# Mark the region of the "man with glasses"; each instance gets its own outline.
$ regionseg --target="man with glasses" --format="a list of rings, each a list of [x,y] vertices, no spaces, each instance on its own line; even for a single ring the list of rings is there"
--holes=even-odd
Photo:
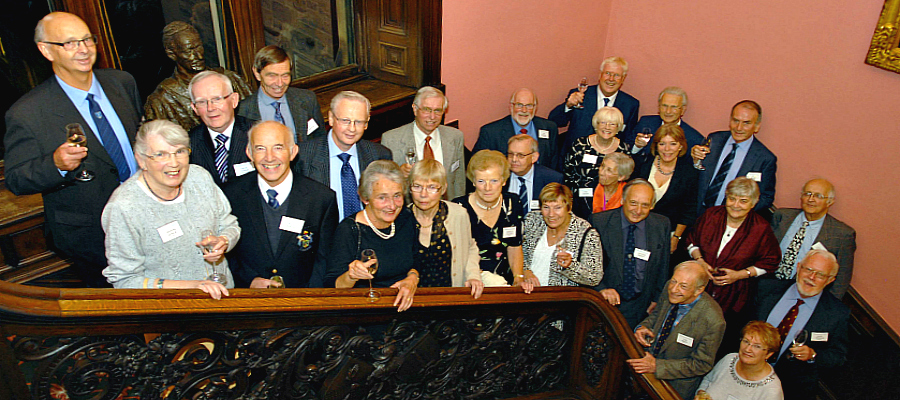
[[[658,114],[642,116],[635,126],[623,140],[632,146],[632,154],[650,155],[650,145],[656,132],[663,123],[676,124],[682,128],[687,144],[687,150],[696,145],[701,145],[705,139],[703,135],[689,125],[682,119],[688,104],[688,98],[686,93],[681,87],[670,86],[661,91],[658,98]],[[649,132],[649,136],[643,134],[645,130]]]
[[[544,186],[552,182],[562,183],[563,175],[554,170],[538,164],[541,154],[538,150],[538,142],[532,137],[526,134],[518,134],[508,139],[507,154],[511,173],[507,187],[512,196],[518,198],[522,204],[523,217],[530,211],[539,210],[539,197]]]
[[[384,133],[382,137],[382,144],[392,151],[394,160],[406,175],[412,169],[407,160],[408,149],[414,149],[417,161],[428,158],[440,162],[447,170],[447,198],[452,199],[464,195],[466,183],[463,134],[460,130],[440,124],[448,106],[448,100],[441,91],[433,87],[425,86],[418,90],[412,106],[415,118],[413,122]]]
[[[833,185],[825,179],[812,179],[805,184],[800,194],[800,209],[792,208],[780,208],[773,214],[772,225],[776,237],[780,242],[782,260],[772,279],[760,279],[759,294],[760,298],[771,292],[782,292],[795,281],[797,260],[812,249],[827,250],[836,257],[839,267],[834,282],[828,290],[839,299],[846,293],[851,282],[856,246],[856,233],[854,229],[827,213],[835,200],[835,191]]]
[[[201,166],[209,171],[219,188],[232,179],[255,170],[244,150],[247,143],[247,134],[253,121],[235,115],[235,109],[240,99],[239,95],[234,92],[231,79],[225,75],[214,71],[204,71],[194,76],[189,85],[189,91],[191,98],[191,108],[200,118],[202,123],[190,130],[192,152],[190,162]]]
[[[782,383],[785,399],[816,399],[820,369],[840,366],[845,363],[848,343],[848,325],[850,309],[824,288],[834,281],[839,269],[835,256],[826,250],[812,249],[799,264],[795,282],[783,292],[772,293],[759,301],[757,319],[766,321],[777,327],[783,342],[778,352],[774,368]],[[805,340],[794,344],[794,339],[803,331],[807,331]]]
[[[97,52],[97,38],[77,15],[54,11],[40,20],[35,29],[35,40],[38,50],[51,62],[54,76],[40,84],[16,102],[6,114],[5,155],[6,186],[16,195],[42,193],[50,245],[63,256],[70,259],[76,273],[89,287],[110,287],[100,272],[106,267],[104,236],[100,220],[103,208],[113,191],[138,169],[131,144],[141,119],[142,110],[134,77],[124,71],[108,69],[93,70]],[[66,125],[79,123],[84,130],[86,142],[83,146],[68,143]],[[84,170],[93,171],[93,178],[78,174]]]
[[[559,171],[562,167],[562,159],[558,149],[558,128],[551,120],[535,116],[538,106],[538,99],[532,90],[527,88],[520,88],[511,95],[509,106],[509,116],[487,124],[481,127],[478,139],[472,149],[473,153],[486,149],[495,150],[507,155],[508,151],[507,143],[510,138],[518,134],[526,134],[537,141],[539,151],[542,156],[538,161],[540,165]]]

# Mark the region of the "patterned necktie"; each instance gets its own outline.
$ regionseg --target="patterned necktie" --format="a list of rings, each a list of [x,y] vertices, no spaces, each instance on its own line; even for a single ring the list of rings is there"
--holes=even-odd
[[[280,124],[285,124],[285,121],[281,112],[280,105],[282,104],[278,101],[276,101],[271,103],[275,111],[274,117],[276,121],[282,123]]]
[[[715,204],[721,189],[733,163],[737,147],[737,143],[734,143],[730,153],[728,153],[717,173],[711,182],[705,195],[704,204],[708,207],[712,207],[719,204]]]
[[[432,138],[430,135],[426,135],[425,142],[423,150],[423,159],[429,159],[434,160],[434,153],[432,148],[429,143]]]
[[[796,304],[792,306],[780,323],[777,328],[781,338],[783,344],[794,323],[798,315],[800,305],[804,304],[804,301],[802,299],[798,299]]]
[[[783,256],[782,260],[776,273],[776,278],[788,280],[793,277],[796,264],[796,260],[799,250],[804,239],[809,222],[804,220],[801,227],[792,239],[787,248]]]
[[[216,144],[215,155],[215,165],[221,182],[224,183],[227,181],[227,161],[228,151],[225,146],[225,142],[229,139],[225,134],[218,134],[215,139]]]
[[[681,305],[679,304],[674,304],[667,316],[661,329],[660,330],[651,350],[653,355],[657,356],[669,335],[670,335],[676,319],[677,313]]]
[[[123,182],[131,176],[131,171],[117,136],[101,109],[99,105],[94,99],[94,94],[87,94],[87,100],[89,103],[89,110],[97,129],[104,148],[112,160],[118,171],[119,182]]]
[[[344,213],[344,217],[352,216],[362,209],[359,200],[357,191],[358,183],[349,161],[351,156],[346,153],[341,153],[336,156],[343,162],[340,173],[342,194],[342,200]]]
[[[527,195],[527,188],[525,179],[522,177],[518,177],[519,183],[519,189],[518,196],[523,208],[523,216],[530,211],[530,203],[529,199]]]
[[[623,271],[622,300],[629,300],[633,298],[635,294],[636,279],[635,275],[636,261],[634,257],[635,245],[635,233],[636,225],[631,223],[628,227],[628,231],[625,244],[625,259]]]
[[[273,189],[267,189],[266,192],[268,199],[267,204],[273,208],[273,209],[277,209],[280,205],[277,199],[277,193],[278,192]]]

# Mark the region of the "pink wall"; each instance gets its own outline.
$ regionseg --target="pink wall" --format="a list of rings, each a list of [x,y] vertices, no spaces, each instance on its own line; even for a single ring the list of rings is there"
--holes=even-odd
[[[702,0],[686,3],[611,0],[546,2],[498,0],[491,2],[454,0],[444,2],[443,79],[452,102],[448,119],[458,119],[471,147],[481,125],[505,114],[509,93],[518,86],[532,86],[543,101],[538,114],[545,117],[582,75],[595,76],[600,60],[609,55],[622,55],[632,64],[624,89],[644,102],[642,113],[653,113],[656,95],[666,85],[680,85],[688,91],[691,101],[685,118],[703,133],[727,128],[728,111],[736,101],[747,98],[759,101],[764,109],[764,123],[758,137],[779,156],[776,205],[796,208],[801,184],[814,175],[834,181],[839,195],[831,213],[855,228],[859,238],[853,285],[895,330],[900,332],[900,308],[896,307],[900,282],[900,245],[900,212],[896,212],[896,183],[900,178],[900,159],[897,155],[897,112],[900,108],[900,76],[862,63],[882,5],[879,1],[849,3],[841,0],[822,0],[812,9],[803,3],[763,0],[749,8],[743,3]],[[887,187],[888,196],[875,196],[874,187]]]

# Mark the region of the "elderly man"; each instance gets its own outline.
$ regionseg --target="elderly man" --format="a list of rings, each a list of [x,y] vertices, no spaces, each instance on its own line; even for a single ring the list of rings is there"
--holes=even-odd
[[[695,161],[701,160],[704,168],[701,172],[698,188],[698,216],[709,207],[724,204],[726,184],[739,176],[745,176],[757,182],[760,190],[760,198],[754,209],[766,218],[772,216],[767,211],[773,202],[775,193],[777,158],[761,141],[755,138],[755,134],[759,131],[762,117],[760,104],[750,100],[743,100],[734,105],[731,112],[730,131],[722,131],[709,134],[710,147],[694,146],[690,152]]]
[[[393,152],[393,160],[401,167],[405,174],[409,173],[411,166],[405,158],[410,149],[414,149],[418,161],[427,158],[434,159],[442,163],[447,172],[447,186],[446,196],[451,199],[464,195],[466,182],[464,152],[463,154],[464,139],[463,134],[460,130],[440,124],[448,106],[448,100],[441,91],[428,85],[418,90],[412,107],[415,117],[414,122],[391,130],[383,134],[381,143]]]
[[[562,183],[563,177],[561,173],[542,165],[536,164],[540,158],[541,154],[538,150],[538,141],[526,134],[518,134],[508,139],[508,151],[507,155],[510,166],[510,174],[508,190],[513,196],[518,197],[523,207],[523,217],[530,211],[539,210],[539,201],[540,193],[546,184],[553,182]]]
[[[175,21],[170,23],[163,29],[162,36],[163,45],[167,56],[175,62],[175,69],[172,76],[160,82],[155,91],[148,96],[145,106],[146,119],[168,119],[181,125],[185,130],[189,130],[201,122],[195,114],[189,108],[192,99],[189,89],[189,84],[194,76],[203,71],[212,70],[226,75],[232,82],[234,90],[238,92],[241,98],[250,95],[251,90],[238,74],[221,68],[207,68],[204,58],[203,44],[198,32],[192,25],[181,21]]]
[[[812,249],[799,264],[795,283],[782,292],[772,294],[760,300],[757,319],[766,321],[779,329],[783,344],[777,352],[775,370],[781,380],[785,399],[816,399],[819,369],[835,367],[845,364],[848,341],[848,322],[851,310],[832,294],[824,291],[825,287],[833,282],[839,269],[835,256],[826,250]],[[808,334],[804,343],[793,344],[793,339],[804,330]]]
[[[656,378],[667,381],[685,399],[692,399],[702,379],[713,367],[716,353],[721,343],[725,328],[725,321],[720,307],[704,290],[708,282],[706,269],[694,261],[686,261],[676,266],[672,277],[668,284],[667,291],[660,296],[659,305],[650,315],[640,323],[634,333],[638,343],[650,349],[642,358],[626,360],[636,373],[653,373]]]
[[[191,148],[190,162],[201,166],[208,170],[213,177],[216,184],[220,187],[231,179],[253,171],[253,166],[245,152],[247,133],[253,122],[233,113],[239,101],[239,96],[234,92],[231,79],[225,75],[214,71],[204,71],[194,76],[189,85],[189,90],[191,97],[191,108],[201,118],[202,123],[190,130]]]
[[[339,209],[339,221],[363,209],[357,190],[360,174],[372,161],[384,159],[391,160],[391,151],[381,145],[362,139],[370,117],[370,101],[364,96],[354,91],[341,91],[330,101],[329,122],[332,128],[328,135],[298,144],[299,156],[294,166],[296,172],[330,187],[336,194],[336,198]]]
[[[502,118],[481,127],[478,139],[472,149],[473,153],[486,149],[495,150],[505,154],[508,153],[508,139],[517,134],[526,134],[537,141],[539,150],[542,156],[539,161],[540,165],[556,170],[561,171],[562,158],[558,150],[558,128],[552,121],[535,116],[538,106],[538,100],[532,89],[522,88],[514,92],[510,100],[509,108],[510,116]]]
[[[279,287],[321,287],[325,264],[325,256],[338,220],[338,210],[335,193],[325,185],[291,171],[290,164],[298,152],[293,133],[279,122],[267,121],[250,128],[246,155],[252,160],[257,172],[238,178],[223,189],[232,206],[232,212],[242,224],[243,235],[236,248],[228,254],[229,265],[240,286],[254,288]]]
[[[326,135],[325,125],[315,93],[309,90],[291,87],[292,61],[281,47],[270,45],[259,50],[254,58],[253,73],[260,86],[256,93],[240,101],[237,111],[238,115],[252,120],[277,121],[288,127],[298,142]]]
[[[107,264],[105,255],[104,236],[100,220],[104,206],[114,190],[138,169],[131,144],[141,120],[142,110],[134,77],[124,71],[108,69],[93,70],[97,52],[97,38],[77,15],[54,11],[40,20],[35,29],[35,42],[40,53],[51,62],[54,76],[40,84],[12,105],[6,114],[5,155],[6,186],[16,195],[41,193],[49,232],[55,249],[72,260],[73,268],[84,283],[91,287],[110,287],[101,273]],[[79,123],[85,132],[83,146],[67,142],[67,124]],[[80,174],[88,170],[93,174]]]
[[[655,308],[657,299],[664,286],[669,266],[670,222],[666,217],[650,212],[655,202],[654,190],[650,183],[642,179],[634,179],[626,185],[623,192],[623,207],[593,214],[590,219],[592,226],[599,231],[603,250],[605,271],[602,281],[595,288],[611,305],[616,306],[632,328]]]
[[[688,98],[686,92],[680,87],[671,86],[664,89],[660,94],[658,100],[658,115],[648,115],[641,117],[633,129],[625,139],[627,143],[633,145],[632,154],[650,155],[649,146],[658,128],[664,123],[679,125],[683,131],[688,149],[701,144],[706,138],[682,119],[688,104]]]
[[[588,86],[584,92],[574,89],[570,90],[565,102],[552,110],[548,117],[560,127],[569,126],[562,147],[564,153],[570,149],[575,139],[593,134],[594,130],[591,123],[592,118],[598,109],[607,106],[615,107],[621,111],[624,117],[623,121],[624,125],[623,130],[619,135],[626,135],[633,129],[637,122],[640,103],[637,99],[620,90],[628,72],[628,63],[620,57],[608,57],[602,63],[597,85]]]

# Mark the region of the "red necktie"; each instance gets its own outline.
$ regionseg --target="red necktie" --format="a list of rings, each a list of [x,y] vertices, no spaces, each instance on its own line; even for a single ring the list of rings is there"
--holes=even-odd
[[[423,159],[429,159],[434,160],[434,153],[432,148],[429,143],[432,138],[430,135],[426,135],[425,142],[423,150]]]
[[[802,299],[798,299],[796,304],[792,306],[783,319],[777,328],[781,338],[783,344],[798,315],[800,305],[804,304],[804,301]]]
[[[521,130],[520,128],[520,133],[523,134],[527,134],[528,132],[528,130],[524,128],[522,128]]]

